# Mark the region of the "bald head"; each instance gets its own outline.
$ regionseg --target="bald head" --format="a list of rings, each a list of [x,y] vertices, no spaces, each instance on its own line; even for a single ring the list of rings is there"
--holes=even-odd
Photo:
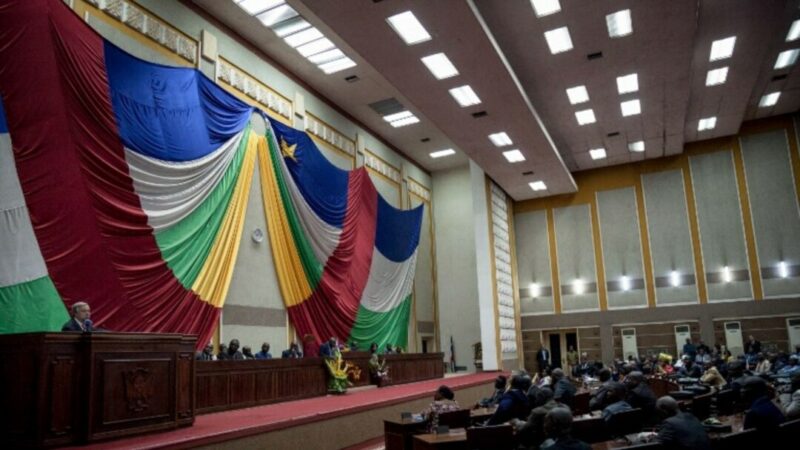
[[[549,411],[545,417],[544,424],[544,430],[548,437],[557,438],[569,434],[573,420],[572,413],[568,408],[558,407]]]
[[[677,414],[679,410],[679,406],[677,401],[673,397],[669,396],[663,396],[657,400],[656,404],[656,408],[660,411],[666,416],[669,417],[673,416]]]
[[[558,368],[552,370],[551,374],[551,378],[554,380],[558,380],[564,377],[564,373],[562,369]]]

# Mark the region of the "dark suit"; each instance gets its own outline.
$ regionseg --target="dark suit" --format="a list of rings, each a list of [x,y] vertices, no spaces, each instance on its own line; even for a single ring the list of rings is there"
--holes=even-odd
[[[674,416],[668,418],[660,424],[657,439],[664,447],[671,449],[686,449],[711,450],[711,444],[708,435],[700,421],[692,413],[680,412]]]
[[[319,355],[322,357],[329,358],[333,358],[335,354],[335,348],[334,350],[335,344],[331,346],[330,342],[325,342],[320,346],[319,351]]]
[[[522,392],[516,389],[513,389],[506,392],[501,399],[495,412],[488,421],[486,425],[495,425],[504,423],[514,418],[525,420],[530,411],[530,405],[527,396]]]
[[[644,421],[647,425],[649,423],[651,424],[655,417],[655,411],[656,397],[652,389],[643,382],[634,388],[630,389],[626,401],[634,408],[641,408],[644,415]]]
[[[577,390],[575,386],[566,378],[560,378],[554,387],[554,399],[572,408],[574,405],[574,397]]]
[[[538,366],[540,371],[542,371],[549,366],[550,362],[550,352],[546,349],[542,348],[542,349],[538,351],[536,355],[537,361]]]
[[[87,332],[98,331],[94,326],[90,325],[88,329],[84,330],[84,328],[73,318],[72,318],[63,325],[61,331],[65,331],[82,332],[86,331]]]
[[[764,430],[777,429],[778,425],[786,421],[785,417],[778,407],[769,399],[765,395],[754,401],[749,410],[746,412],[743,426],[745,430],[753,428],[760,430]]]

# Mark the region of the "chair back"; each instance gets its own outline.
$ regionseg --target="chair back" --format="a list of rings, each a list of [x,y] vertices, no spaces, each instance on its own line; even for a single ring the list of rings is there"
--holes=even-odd
[[[712,441],[712,450],[739,450],[751,448],[759,448],[758,438],[761,437],[755,429],[746,430],[746,431],[725,435]]]
[[[794,420],[785,422],[779,426],[779,431],[780,439],[785,442],[790,442],[796,439],[800,434],[800,419],[796,419]]]
[[[737,392],[731,389],[725,389],[714,394],[712,398],[711,411],[719,415],[731,415],[736,411],[738,400]]]
[[[455,428],[467,428],[470,424],[470,410],[466,409],[462,409],[443,413],[438,414],[438,426],[447,426],[452,429]]]
[[[467,445],[470,450],[511,450],[515,448],[516,444],[512,426],[508,424],[483,427],[473,427],[467,428]]]
[[[575,395],[573,401],[573,414],[576,416],[590,413],[590,409],[589,404],[591,396],[590,392],[582,392]]]
[[[572,437],[587,443],[593,443],[602,442],[608,439],[608,434],[606,428],[604,419],[601,417],[595,417],[587,419],[578,419],[573,421],[571,432]]]
[[[711,409],[711,405],[712,401],[713,393],[710,393],[702,395],[696,396],[692,401],[690,408],[690,412],[700,420],[704,420],[709,417]]]
[[[642,430],[644,419],[644,414],[640,408],[635,408],[630,410],[617,413],[611,416],[606,423],[606,428],[611,437],[619,437],[628,434],[636,433]]]

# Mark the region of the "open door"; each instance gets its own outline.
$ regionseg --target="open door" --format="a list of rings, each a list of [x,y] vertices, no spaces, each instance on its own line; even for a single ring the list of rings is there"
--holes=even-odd
[[[549,333],[549,339],[551,358],[551,367],[556,368],[554,367],[562,368],[561,357],[562,359],[561,342],[561,333]]]

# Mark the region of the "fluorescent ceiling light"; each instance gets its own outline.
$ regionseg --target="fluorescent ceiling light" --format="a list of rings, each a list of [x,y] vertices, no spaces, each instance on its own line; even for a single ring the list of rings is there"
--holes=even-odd
[[[622,291],[629,291],[631,287],[630,277],[623,275],[620,279],[620,286]]]
[[[767,107],[774,106],[778,101],[781,94],[780,92],[773,92],[762,96],[762,97],[759,103],[759,107]]]
[[[715,117],[704,118],[700,119],[698,123],[698,131],[710,130],[711,129],[715,128],[717,117],[713,116]]]
[[[237,2],[239,7],[240,7],[252,15],[255,15],[259,13],[285,3],[285,0],[245,0]]]
[[[311,62],[315,64],[321,64],[332,61],[340,59],[346,56],[344,54],[340,49],[336,48],[331,50],[309,56],[308,59]]]
[[[632,25],[631,12],[629,8],[625,10],[619,11],[612,14],[606,15],[606,19],[609,36],[612,38],[624,37],[633,33]]]
[[[578,86],[566,89],[566,92],[568,96],[570,103],[574,105],[589,101],[588,91],[584,85]]]
[[[547,43],[552,54],[555,54],[571,50],[573,46],[568,29],[567,27],[562,27],[557,29],[551,30],[544,33]]]
[[[534,298],[538,297],[540,294],[540,287],[538,283],[530,283],[529,288],[530,296]]]
[[[589,151],[590,155],[593,160],[603,159],[607,157],[605,148],[597,148],[595,149],[590,149]]]
[[[316,27],[312,27],[290,35],[284,38],[284,41],[290,46],[294,48],[310,42],[314,41],[323,37],[323,35]]]
[[[558,0],[531,0],[532,5],[534,10],[537,17],[541,17],[553,14],[559,12],[561,8]]]
[[[619,94],[624,94],[638,91],[639,88],[638,83],[638,73],[633,73],[628,75],[617,77],[617,85]]]
[[[513,144],[513,142],[505,132],[498,132],[500,133],[495,133],[488,136],[489,138],[495,146],[500,147]]]
[[[573,281],[573,290],[574,294],[578,294],[579,295],[584,293],[585,291],[585,284],[582,279],[577,279]]]
[[[645,145],[644,141],[636,141],[634,142],[630,142],[628,145],[629,151],[634,152],[644,152],[645,150]]]
[[[798,19],[793,22],[788,33],[786,38],[786,42],[794,41],[795,40],[799,38],[800,38],[800,19]]]
[[[433,75],[439,80],[449,78],[458,75],[459,72],[444,53],[438,53],[421,58],[422,61]]]
[[[256,16],[264,25],[270,27],[276,24],[292,18],[298,16],[298,13],[288,5],[283,4],[274,8],[261,13]]]
[[[781,261],[778,265],[778,269],[779,275],[782,278],[788,278],[789,273],[787,264],[785,261]]]
[[[446,149],[438,151],[429,154],[433,158],[438,158],[448,156],[456,153],[453,149]]]
[[[391,122],[413,116],[413,115],[414,114],[407,110],[404,111],[384,116],[383,119],[388,122]]]
[[[540,181],[536,181],[529,183],[529,185],[533,191],[542,191],[547,189],[546,184],[542,181],[538,180]]]
[[[511,150],[503,152],[503,156],[509,161],[507,162],[514,163],[524,161],[525,161],[524,155],[517,149],[513,149],[515,150]]]
[[[335,48],[335,44],[327,38],[321,38],[298,47],[296,49],[302,56],[307,57]]]
[[[410,10],[405,12],[388,18],[386,19],[390,25],[405,42],[408,45],[412,45],[430,40],[431,36],[430,35]]]
[[[623,117],[625,117],[633,115],[637,115],[641,113],[641,105],[639,99],[632,99],[634,100],[625,101],[620,104]]]
[[[412,116],[403,119],[392,121],[390,124],[392,127],[397,128],[417,123],[421,122],[420,121],[416,116]]]
[[[706,86],[712,86],[722,84],[726,82],[728,71],[728,66],[720,68],[707,71]]]
[[[449,91],[456,101],[463,107],[479,104],[481,103],[481,101],[469,85],[465,85],[460,87],[451,89]]]
[[[670,284],[674,287],[676,287],[680,285],[681,279],[680,274],[676,271],[671,271],[670,276]]]
[[[588,109],[576,112],[575,115],[579,125],[591,124],[596,122],[596,118],[592,109]]]
[[[730,269],[728,266],[724,266],[722,270],[722,278],[725,283],[728,283],[732,281],[732,274]]]
[[[349,58],[343,58],[325,63],[318,66],[324,73],[329,74],[335,73],[352,67],[356,66],[356,63]]]
[[[275,33],[280,37],[284,37],[301,31],[311,27],[311,25],[306,20],[299,16],[298,16],[291,19],[278,23],[272,28]]]
[[[781,69],[793,65],[796,61],[800,52],[800,50],[796,49],[793,49],[784,51],[779,54],[775,64],[774,69]]]
[[[723,39],[713,41],[711,48],[710,57],[709,61],[711,62],[731,57],[733,52],[736,40],[736,36],[734,36]]]

